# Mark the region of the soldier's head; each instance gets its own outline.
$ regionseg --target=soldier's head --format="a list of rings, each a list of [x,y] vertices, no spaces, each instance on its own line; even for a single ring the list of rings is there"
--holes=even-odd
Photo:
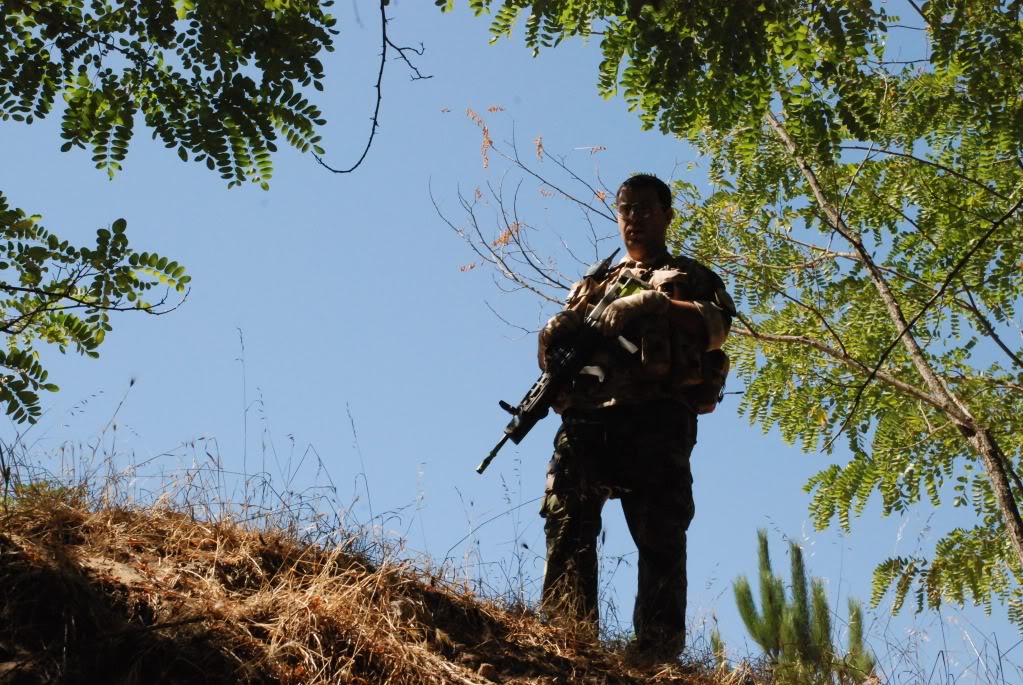
[[[616,196],[617,213],[619,229],[625,246],[631,259],[643,262],[647,262],[659,256],[666,251],[666,232],[673,218],[672,200],[671,191],[667,184],[655,176],[648,174],[638,174],[627,179],[620,187]]]

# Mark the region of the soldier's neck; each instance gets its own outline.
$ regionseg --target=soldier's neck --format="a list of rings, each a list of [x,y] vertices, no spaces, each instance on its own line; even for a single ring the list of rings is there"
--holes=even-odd
[[[653,268],[661,265],[669,259],[670,254],[665,246],[661,251],[648,254],[644,253],[634,254],[630,252],[626,260],[634,262],[637,268]]]

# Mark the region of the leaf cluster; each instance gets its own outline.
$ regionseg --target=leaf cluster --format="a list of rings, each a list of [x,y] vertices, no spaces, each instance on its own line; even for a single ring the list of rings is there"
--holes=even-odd
[[[7,337],[0,355],[0,402],[14,422],[35,422],[41,412],[38,391],[57,391],[40,362],[36,345],[40,342],[56,345],[63,354],[69,350],[88,357],[98,357],[97,349],[111,329],[109,312],[134,309],[156,315],[170,310],[165,306],[168,293],[184,294],[190,279],[183,266],[155,253],[138,253],[129,247],[124,219],[115,220],[110,228],[98,229],[94,245],[79,248],[41,226],[39,217],[11,207],[5,196],[0,192],[0,331]]]
[[[322,151],[315,128],[325,123],[319,110],[302,91],[309,86],[322,91],[323,67],[317,55],[331,49],[337,21],[323,10],[332,3],[312,0],[58,0],[51,2],[11,0],[0,5],[0,119],[31,123],[52,113],[57,95],[64,98],[61,126],[64,150],[89,149],[96,166],[112,175],[122,168],[138,118],[179,157],[203,162],[233,186],[249,180],[266,187],[272,175],[271,155],[281,136],[297,149]]]
[[[819,3],[802,0],[761,0],[757,2],[721,4],[712,0],[641,2],[616,0],[474,0],[469,4],[477,13],[494,12],[490,30],[496,39],[511,35],[518,19],[524,16],[525,42],[534,52],[557,46],[566,36],[588,38],[598,32],[603,59],[598,72],[598,91],[607,98],[621,94],[632,109],[638,111],[643,126],[692,139],[708,130],[723,131],[758,125],[773,100],[780,100],[789,115],[789,123],[809,152],[828,156],[839,139],[838,129],[846,128],[862,138],[877,126],[876,107],[884,88],[860,69],[863,62],[876,54],[887,16],[883,10],[864,0]]]

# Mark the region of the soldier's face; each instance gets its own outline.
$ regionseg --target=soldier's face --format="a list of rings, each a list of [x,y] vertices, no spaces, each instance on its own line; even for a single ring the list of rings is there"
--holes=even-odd
[[[658,256],[666,250],[666,234],[673,217],[673,211],[670,206],[666,207],[660,203],[656,190],[649,188],[634,189],[622,188],[617,197],[618,223],[623,242],[631,258],[638,261],[646,261]]]

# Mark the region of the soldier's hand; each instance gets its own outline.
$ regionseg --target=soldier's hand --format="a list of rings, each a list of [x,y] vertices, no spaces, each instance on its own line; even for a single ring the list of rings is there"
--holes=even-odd
[[[541,331],[538,338],[538,362],[541,369],[546,370],[546,354],[552,343],[570,336],[578,331],[582,324],[582,317],[576,310],[564,310],[554,315],[547,323]]]
[[[640,316],[661,314],[667,311],[670,301],[666,294],[653,290],[645,290],[617,300],[607,306],[597,324],[598,329],[606,336],[615,336],[620,335],[625,326],[634,319]]]

